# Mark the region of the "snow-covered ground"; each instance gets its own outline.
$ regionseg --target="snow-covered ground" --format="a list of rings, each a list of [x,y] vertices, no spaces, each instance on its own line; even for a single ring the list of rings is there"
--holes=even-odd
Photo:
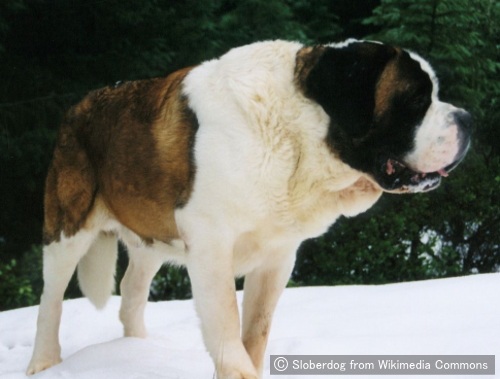
[[[287,378],[269,375],[269,355],[298,354],[348,355],[415,354],[423,355],[444,354],[479,354],[500,356],[500,273],[467,277],[378,286],[348,286],[295,288],[286,290],[278,305],[268,347],[264,374],[266,378]],[[103,311],[97,311],[85,298],[65,302],[60,336],[63,350],[63,363],[37,375],[32,378],[99,379],[153,379],[157,378],[178,379],[213,379],[214,369],[210,359],[204,348],[192,301],[175,301],[150,303],[146,309],[146,322],[150,336],[146,339],[122,338],[121,324],[118,319],[119,297],[113,297]],[[37,306],[0,313],[0,379],[25,379],[24,372],[30,357],[35,333]]]

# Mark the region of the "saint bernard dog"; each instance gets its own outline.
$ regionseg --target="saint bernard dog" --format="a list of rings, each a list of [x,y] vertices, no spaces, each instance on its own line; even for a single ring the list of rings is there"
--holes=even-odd
[[[43,262],[44,288],[40,303],[34,352],[27,373],[31,375],[61,362],[61,350],[58,337],[64,291],[76,268],[82,292],[98,307],[103,307],[113,290],[118,238],[128,247],[129,264],[120,286],[122,299],[120,314],[125,336],[145,337],[144,312],[152,279],[164,262],[187,266],[196,309],[201,321],[202,334],[219,379],[261,379],[264,356],[274,308],[290,277],[298,247],[303,240],[323,234],[339,216],[354,216],[370,208],[384,192],[415,193],[433,190],[463,158],[470,144],[471,117],[466,111],[438,99],[438,82],[430,65],[417,54],[376,42],[349,40],[340,44],[309,46],[280,40],[255,43],[235,49],[216,59],[154,79],[126,82],[94,91],[69,110],[63,120],[46,182]],[[245,277],[241,327],[235,291],[235,276]]]

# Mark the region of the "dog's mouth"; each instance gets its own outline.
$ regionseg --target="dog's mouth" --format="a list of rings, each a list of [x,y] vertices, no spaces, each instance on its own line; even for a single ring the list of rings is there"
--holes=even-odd
[[[377,161],[377,165],[375,178],[378,183],[386,192],[405,193],[427,192],[438,187],[441,181],[442,177],[447,177],[450,171],[456,167],[459,162],[456,162],[435,172],[424,173],[415,171],[411,169],[400,160],[392,157],[382,156]]]

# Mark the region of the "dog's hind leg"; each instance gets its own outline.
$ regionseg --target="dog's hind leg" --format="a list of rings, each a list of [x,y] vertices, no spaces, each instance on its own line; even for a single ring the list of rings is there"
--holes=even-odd
[[[62,311],[62,304],[65,291],[78,263],[88,250],[96,235],[91,231],[81,230],[73,236],[68,238],[62,236],[60,240],[45,246],[43,253],[43,269],[44,287],[39,308],[36,336],[33,355],[27,370],[28,375],[34,374],[61,362],[61,350],[59,342],[59,329]]]
[[[122,301],[120,311],[120,319],[124,327],[124,335],[127,337],[133,337],[146,338],[146,330],[144,322],[144,310],[146,306],[148,298],[150,286],[153,278],[162,265],[165,261],[165,257],[153,248],[145,246],[136,247],[132,246],[128,246],[129,262],[126,272],[121,282],[120,286]]]

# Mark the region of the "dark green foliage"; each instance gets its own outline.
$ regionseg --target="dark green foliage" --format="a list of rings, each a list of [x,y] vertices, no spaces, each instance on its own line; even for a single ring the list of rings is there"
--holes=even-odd
[[[162,300],[185,299],[192,297],[191,292],[190,281],[185,268],[184,268],[167,265],[162,267],[156,276],[150,291],[150,300],[155,301]]]
[[[0,311],[6,310],[22,306],[31,305],[37,303],[41,294],[42,286],[41,257],[42,257],[40,246],[32,246],[30,250],[25,253],[20,263],[17,259],[4,260],[0,260],[0,300]]]
[[[439,190],[419,196],[385,196],[372,210],[355,218],[339,220],[325,237],[303,244],[292,281],[298,285],[352,283],[383,283],[498,270],[500,265],[499,231],[500,227],[500,152],[497,142],[500,138],[499,24],[500,4],[492,0],[320,0],[316,1],[296,0],[186,0],[2,0],[0,6],[0,194],[0,310],[37,303],[41,289],[41,237],[43,184],[56,131],[63,112],[89,90],[121,80],[158,76],[221,54],[232,47],[258,40],[280,38],[313,43],[335,41],[348,37],[370,37],[414,49],[432,62],[441,80],[441,97],[471,110],[475,119],[474,146],[463,165],[450,175]],[[151,300],[183,298],[190,295],[189,282],[185,270],[167,267],[161,270],[152,287]],[[120,254],[117,278],[121,278],[127,263],[125,254]],[[74,279],[67,292],[68,297],[80,296]]]

